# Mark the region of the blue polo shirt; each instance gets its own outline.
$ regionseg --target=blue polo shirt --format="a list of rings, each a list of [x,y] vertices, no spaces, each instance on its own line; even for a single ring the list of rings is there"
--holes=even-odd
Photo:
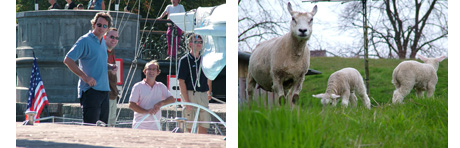
[[[102,37],[100,43],[98,38],[90,30],[88,33],[80,37],[74,45],[67,54],[66,56],[74,61],[78,60],[79,64],[79,68],[85,73],[96,80],[96,85],[92,88],[99,91],[110,91],[108,77],[107,72],[108,74],[108,69],[107,60],[108,58],[107,53],[107,49],[105,41]],[[80,98],[82,91],[85,91],[91,88],[89,85],[80,79],[79,78],[78,87],[78,98]]]

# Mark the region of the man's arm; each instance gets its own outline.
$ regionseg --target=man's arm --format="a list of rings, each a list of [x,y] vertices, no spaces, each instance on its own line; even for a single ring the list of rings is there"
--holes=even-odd
[[[185,85],[185,80],[179,78],[178,81],[179,79],[179,86],[183,101],[186,102],[190,102],[189,97],[187,92],[186,83]],[[190,107],[186,107],[187,110],[192,110],[192,108]]]
[[[134,102],[129,102],[129,108],[135,112],[143,114],[145,114],[149,113],[150,110],[149,110],[144,109],[138,105]],[[152,111],[153,113],[153,108]]]
[[[181,94],[183,98],[182,99],[186,102],[190,102],[189,98],[188,97],[187,89],[186,87],[185,80],[181,79],[177,79],[179,80],[179,86]]]
[[[208,100],[211,100],[212,96],[212,80],[208,79],[207,81],[209,89],[207,93],[208,95]]]
[[[116,73],[118,70],[118,68],[116,64],[107,63],[108,69],[108,71],[112,73],[114,75],[116,75]]]
[[[86,75],[83,71],[78,68],[77,64],[73,60],[66,56],[64,60],[64,64],[75,74],[86,83],[92,87],[96,85],[96,80],[93,78]]]
[[[173,96],[168,97],[167,99],[163,100],[156,104],[160,104],[160,107],[165,105],[170,104],[175,102],[175,100]]]
[[[161,101],[154,105],[154,112],[152,113],[156,114],[157,112],[158,111],[159,111],[162,106],[173,103],[175,102],[175,98],[174,100],[173,96],[171,96],[166,99]]]
[[[101,6],[101,10],[105,10],[105,5],[104,0],[102,0]]]

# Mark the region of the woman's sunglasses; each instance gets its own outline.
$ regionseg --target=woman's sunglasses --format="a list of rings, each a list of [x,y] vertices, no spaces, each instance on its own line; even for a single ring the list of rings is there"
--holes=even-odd
[[[203,41],[193,41],[194,44],[203,44]]]
[[[99,23],[98,22],[97,27],[99,27],[103,26],[103,28],[107,28],[108,26],[107,25],[103,25]]]

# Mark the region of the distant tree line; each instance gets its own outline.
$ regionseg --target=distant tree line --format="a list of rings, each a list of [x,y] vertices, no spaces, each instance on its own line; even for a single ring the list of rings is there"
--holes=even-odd
[[[448,2],[445,0],[389,0],[369,1],[367,2],[368,20],[368,24],[369,54],[376,58],[395,58],[404,59],[409,58],[414,59],[418,53],[430,57],[435,57],[447,54],[448,25]],[[285,27],[290,17],[284,9],[288,0],[271,1],[265,0],[259,0],[257,1],[238,1],[239,20],[238,21],[239,28],[239,50],[251,51],[257,43],[283,34],[283,30],[289,30]],[[313,49],[321,49],[334,48],[332,55],[346,57],[357,57],[362,56],[364,52],[363,27],[363,8],[362,1],[352,1],[341,3],[344,10],[335,13],[339,15],[338,30],[343,34],[355,37],[354,44],[344,46],[340,43],[336,43],[312,36],[312,40],[309,44],[314,44]],[[275,12],[275,7],[282,6],[282,12]],[[316,25],[323,25],[318,20]],[[290,2],[294,4],[301,2]],[[325,10],[319,8],[320,12]]]
[[[165,0],[161,1],[155,0],[140,0],[119,0],[119,11],[123,11],[123,8],[127,5],[133,9],[132,13],[137,13],[140,11],[140,15],[144,17],[147,16],[147,12],[150,11],[149,18],[156,18],[158,13],[162,14],[161,13],[167,5],[171,4],[170,0]],[[210,7],[223,4],[227,1],[223,0],[182,0],[179,4],[183,5],[186,11],[187,11],[201,7]],[[35,11],[35,0],[16,0],[16,12],[29,11]],[[48,0],[38,0],[39,10],[47,10],[50,5]],[[111,0],[104,0],[105,6],[107,10],[110,2],[110,10],[113,11],[115,10],[115,0],[109,1]],[[74,3],[79,4],[83,4],[86,10],[88,6],[89,0],[73,0]],[[56,0],[57,3],[63,8],[67,2],[64,0]],[[140,10],[139,8],[139,2],[140,3]]]

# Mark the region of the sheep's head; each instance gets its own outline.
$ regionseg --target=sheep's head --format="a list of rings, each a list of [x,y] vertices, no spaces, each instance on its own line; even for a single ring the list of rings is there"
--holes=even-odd
[[[310,38],[312,31],[313,17],[316,13],[317,12],[317,8],[316,4],[311,12],[303,12],[293,11],[290,2],[289,2],[287,7],[289,12],[292,17],[292,20],[290,26],[290,30],[292,35],[299,39],[303,39],[307,40]]]
[[[439,62],[443,61],[446,57],[447,56],[443,56],[436,58],[427,58],[421,55],[418,55],[421,60],[425,63],[433,66],[437,72],[439,66]]]
[[[326,94],[322,94],[312,95],[313,97],[321,99],[321,102],[323,105],[324,106],[331,104],[334,106],[338,105],[337,104],[337,98],[341,97],[340,96],[335,94],[324,93]]]

